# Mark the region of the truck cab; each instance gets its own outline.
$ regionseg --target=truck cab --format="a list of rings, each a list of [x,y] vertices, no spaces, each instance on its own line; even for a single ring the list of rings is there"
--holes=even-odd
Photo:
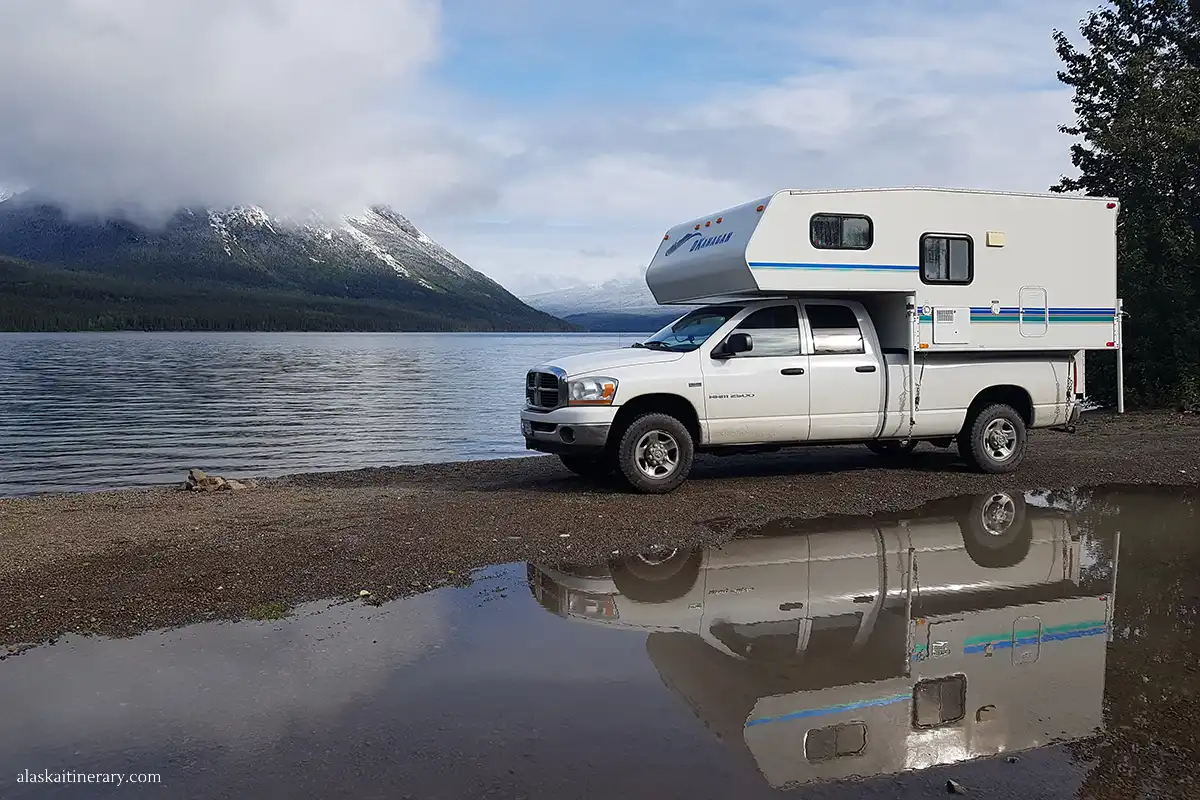
[[[526,378],[526,406],[520,417],[527,449],[559,455],[566,468],[587,477],[617,472],[636,490],[647,493],[671,492],[686,479],[696,453],[766,452],[806,444],[863,443],[885,457],[909,453],[922,438],[945,447],[982,418],[974,448],[967,446],[968,461],[984,472],[1007,472],[1020,465],[1028,426],[1067,422],[1070,399],[1055,390],[1071,367],[1068,358],[1055,365],[1045,359],[1012,356],[1004,360],[939,359],[922,363],[924,397],[918,415],[908,416],[909,365],[903,350],[883,348],[873,317],[862,302],[848,299],[779,297],[699,306],[633,347],[567,357],[530,370]],[[1051,402],[1035,404],[1031,392]]]

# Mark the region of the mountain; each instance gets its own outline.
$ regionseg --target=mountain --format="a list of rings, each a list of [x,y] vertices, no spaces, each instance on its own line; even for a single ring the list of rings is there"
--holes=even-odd
[[[326,221],[315,214],[301,220],[275,218],[256,206],[197,210],[181,209],[161,227],[148,227],[123,219],[75,218],[47,201],[25,193],[0,201],[0,329],[425,330],[570,330],[571,325],[530,307],[433,241],[402,215],[385,206],[375,206],[358,215]]]
[[[674,307],[658,305],[648,288],[645,278],[615,280],[523,295],[523,301],[535,308],[563,319],[586,330],[601,332],[654,332],[683,314],[683,310]]]

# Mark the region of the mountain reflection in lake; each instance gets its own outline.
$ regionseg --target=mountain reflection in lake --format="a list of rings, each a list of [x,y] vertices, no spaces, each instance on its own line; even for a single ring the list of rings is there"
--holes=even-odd
[[[613,334],[420,334],[220,333],[0,334],[0,496],[38,492],[109,488],[178,481],[191,466],[219,473],[260,476],[383,465],[527,455],[516,418],[524,398],[524,371],[551,357],[603,349],[633,340]]]

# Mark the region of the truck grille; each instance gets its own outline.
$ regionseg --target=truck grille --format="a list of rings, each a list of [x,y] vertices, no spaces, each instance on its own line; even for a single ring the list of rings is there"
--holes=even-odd
[[[527,374],[526,389],[526,402],[529,407],[544,410],[551,410],[559,407],[564,394],[562,382],[558,375],[551,372],[539,370],[532,370]]]

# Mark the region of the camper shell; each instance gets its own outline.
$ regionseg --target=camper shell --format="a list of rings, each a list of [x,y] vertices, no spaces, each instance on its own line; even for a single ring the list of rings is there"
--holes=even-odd
[[[660,305],[695,304],[801,295],[845,296],[860,300],[872,314],[884,348],[907,348],[906,297],[914,297],[919,320],[918,349],[934,351],[991,350],[1081,350],[1117,347],[1116,224],[1120,207],[1116,199],[1060,194],[1033,194],[927,188],[846,190],[787,190],[677,225],[666,233],[646,273],[648,287]]]

